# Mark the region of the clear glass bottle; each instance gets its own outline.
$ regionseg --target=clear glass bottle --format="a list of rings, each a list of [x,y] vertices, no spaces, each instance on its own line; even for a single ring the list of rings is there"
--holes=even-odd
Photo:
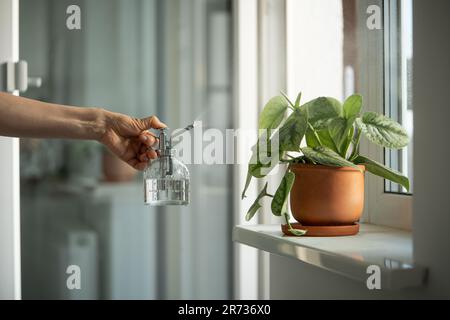
[[[181,205],[189,205],[189,183],[190,179],[188,170],[184,163],[174,157],[176,151],[171,148],[171,140],[167,129],[161,129],[159,139],[159,157],[151,162],[149,166],[144,172],[144,191],[145,203],[152,206]]]

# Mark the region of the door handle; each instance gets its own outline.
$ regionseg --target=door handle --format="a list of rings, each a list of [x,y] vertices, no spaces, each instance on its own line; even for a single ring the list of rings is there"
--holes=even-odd
[[[11,93],[18,91],[22,93],[27,91],[29,87],[34,87],[39,88],[42,84],[42,77],[28,77],[28,64],[26,60],[21,60],[17,62],[6,62],[2,67],[5,69],[3,73],[5,76],[5,80],[0,87],[0,91],[1,90]],[[0,80],[0,85],[2,82]]]

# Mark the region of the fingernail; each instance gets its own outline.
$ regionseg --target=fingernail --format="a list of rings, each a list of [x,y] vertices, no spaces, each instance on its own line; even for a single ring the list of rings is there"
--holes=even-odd
[[[144,141],[149,139],[148,138],[148,137],[144,135],[143,138]]]

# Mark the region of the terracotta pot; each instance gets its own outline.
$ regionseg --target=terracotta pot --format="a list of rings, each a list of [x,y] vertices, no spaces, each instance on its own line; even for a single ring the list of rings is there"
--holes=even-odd
[[[137,173],[137,171],[107,150],[105,150],[103,154],[103,168],[104,180],[108,182],[128,182],[133,180]]]
[[[291,170],[296,176],[295,181],[290,196],[290,200],[291,208],[294,218],[300,223],[307,226],[329,226],[350,225],[356,222],[360,219],[364,205],[364,174],[356,169],[349,167],[333,167],[317,165],[299,164],[291,165]],[[359,166],[364,172],[365,166]]]

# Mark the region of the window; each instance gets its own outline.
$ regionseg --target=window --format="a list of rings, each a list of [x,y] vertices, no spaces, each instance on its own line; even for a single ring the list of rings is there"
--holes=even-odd
[[[412,60],[413,56],[412,35],[412,0],[401,0],[397,1],[388,1],[385,5],[385,83],[385,114],[403,124],[412,138],[413,136],[413,116],[412,93]],[[411,141],[409,146],[401,150],[385,150],[385,164],[409,177],[411,186],[409,192],[413,190],[413,169],[412,152],[413,145]],[[405,193],[408,191],[397,184],[385,180],[385,192],[396,193]]]
[[[288,95],[295,97],[301,90],[303,103],[320,95],[332,96],[342,100],[356,92],[363,94],[365,111],[386,112],[392,115],[412,132],[411,93],[411,70],[409,66],[412,57],[411,34],[411,0],[251,0],[234,2],[236,30],[235,67],[235,99],[239,127],[256,127],[259,107],[269,98],[285,88]],[[362,222],[409,229],[411,224],[411,197],[399,193],[404,191],[393,185],[387,187],[383,179],[367,174],[366,179],[366,207]],[[264,299],[269,277],[266,261],[245,247],[239,247],[236,251],[237,262],[235,272],[237,279],[246,279],[246,285],[237,288],[238,296],[254,298],[256,294]],[[405,173],[412,179],[412,148],[400,153],[390,153],[386,156],[384,149],[366,144],[361,145],[361,153],[383,163],[385,156],[390,166]],[[247,199],[236,201],[236,224],[244,223],[242,212],[257,195],[257,189],[250,186]],[[379,8],[380,28],[368,29],[367,22],[370,15],[367,10],[372,6]],[[242,166],[237,171],[236,176],[242,190],[248,167]],[[397,64],[401,70],[395,74],[386,72],[387,60],[392,68]],[[395,55],[391,53],[394,48],[386,45],[385,41],[397,43]],[[239,146],[238,153],[248,158],[247,150]],[[393,83],[403,95],[396,100]],[[277,223],[267,218],[262,218],[261,223]],[[396,105],[384,103],[396,101]],[[264,213],[271,218],[270,212]],[[385,99],[388,94],[391,100]]]
[[[366,47],[368,52],[366,57],[360,55],[359,66],[363,71],[359,73],[361,78],[359,83],[366,97],[366,108],[378,112],[382,112],[401,123],[407,130],[412,138],[412,105],[411,101],[412,75],[412,0],[386,0],[375,2],[383,11],[383,29],[378,31],[363,29],[357,45]],[[367,174],[366,209],[366,219],[371,223],[411,230],[411,216],[412,198],[405,189],[389,181],[385,181]],[[378,147],[367,144],[365,150],[370,157],[408,176],[413,184],[412,159],[412,141],[409,146],[401,150],[382,150]],[[374,3],[372,1],[362,0],[359,4],[363,6]],[[359,14],[367,13],[364,7],[360,9]]]

